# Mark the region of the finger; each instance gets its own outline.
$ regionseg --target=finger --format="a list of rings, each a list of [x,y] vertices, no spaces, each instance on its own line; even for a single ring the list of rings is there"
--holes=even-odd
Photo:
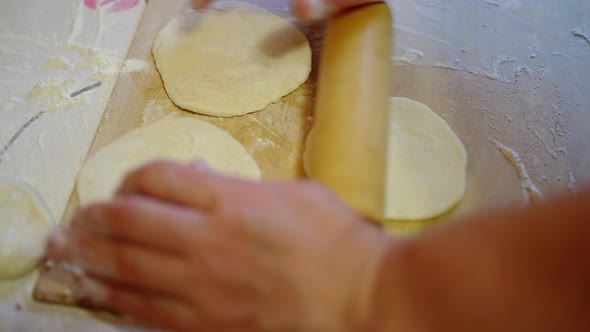
[[[117,197],[110,202],[98,204],[80,210],[72,220],[71,229],[88,232],[98,235],[128,241],[161,250],[183,253],[192,245],[191,232],[205,222],[206,216],[195,210],[146,197],[134,196]]]
[[[358,6],[363,4],[377,2],[382,2],[378,0],[294,0],[293,9],[296,16],[303,21],[316,21],[324,19],[334,13],[354,6]]]
[[[110,240],[106,238],[92,236],[86,233],[69,230],[63,230],[64,234],[50,237],[47,255],[52,259],[59,262],[67,262],[79,266],[88,272],[104,278],[113,280],[144,289],[171,294],[178,294],[178,284],[190,284],[192,280],[186,263],[178,257],[167,255],[140,247]],[[65,235],[65,242],[59,237]]]
[[[179,204],[188,205],[206,210],[211,208],[215,205],[217,197],[216,187],[209,175],[209,171],[174,162],[162,160],[150,163],[132,172],[126,176],[116,195],[141,194],[146,195]]]
[[[118,196],[133,194],[152,196],[159,199],[178,204],[191,206],[207,212],[214,210],[220,202],[223,192],[234,186],[250,184],[250,182],[218,176],[212,172],[202,167],[168,161],[158,161],[149,164],[131,173],[126,177],[117,193]]]
[[[135,291],[115,284],[88,278],[83,280],[80,285],[81,293],[99,303],[118,312],[128,314],[141,321],[152,324],[156,327],[164,328],[182,331],[194,331],[199,324],[196,313],[182,301],[164,297],[154,294]]]
[[[205,8],[212,0],[189,0],[190,5],[195,9],[200,10]]]

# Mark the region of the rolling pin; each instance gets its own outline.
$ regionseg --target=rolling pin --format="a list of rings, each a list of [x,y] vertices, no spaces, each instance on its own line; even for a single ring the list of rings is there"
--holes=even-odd
[[[378,222],[383,219],[384,190],[388,117],[388,100],[390,89],[390,62],[392,38],[390,11],[385,3],[374,3],[351,9],[333,16],[327,23],[325,38],[319,70],[319,82],[316,98],[314,123],[308,139],[304,158],[306,172],[310,178],[328,187],[349,205],[370,220]]]

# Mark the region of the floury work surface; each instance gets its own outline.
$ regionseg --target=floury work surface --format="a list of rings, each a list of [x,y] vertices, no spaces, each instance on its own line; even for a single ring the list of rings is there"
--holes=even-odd
[[[24,183],[38,194],[54,218],[59,219],[63,212],[74,185],[75,176],[91,145],[139,22],[145,7],[144,1],[118,1],[102,4],[91,1],[70,0],[64,1],[9,0],[0,2],[0,182]],[[105,323],[89,323],[85,313],[63,313],[55,308],[36,304],[29,298],[37,273],[33,273],[19,280],[0,283],[0,331],[78,331],[102,331],[112,329]]]
[[[590,180],[590,111],[590,41],[590,4],[585,1],[451,1],[390,1],[394,19],[394,46],[391,95],[411,98],[424,103],[443,116],[465,144],[469,154],[468,187],[466,197],[455,213],[514,204],[541,196],[547,197],[563,191],[575,190]],[[159,30],[177,11],[179,1],[153,0],[147,6],[125,62],[126,44],[108,45],[116,39],[98,36],[128,35],[128,44],[144,5],[113,13],[110,7],[80,7],[81,2],[71,0],[41,9],[35,1],[10,1],[1,3],[0,44],[0,147],[1,151],[0,176],[29,182],[38,190],[56,215],[65,206],[77,169],[86,156],[81,141],[90,143],[116,80],[116,85],[90,153],[130,130],[166,116],[197,116],[225,129],[240,141],[258,162],[266,178],[288,179],[301,174],[300,161],[305,135],[311,124],[316,68],[322,36],[320,26],[303,27],[314,49],[314,68],[310,80],[292,94],[261,112],[235,119],[214,119],[191,114],[177,108],[168,100],[153,64],[150,48]],[[30,275],[18,281],[0,284],[0,331],[26,330],[117,331],[133,328],[117,326],[86,312],[34,303],[29,296],[35,276]],[[250,1],[284,17],[289,11],[288,1]],[[22,5],[37,9],[26,13],[40,15],[23,26],[17,18]],[[423,227],[425,223],[395,222],[389,226],[401,232]],[[42,110],[43,114],[25,129],[8,150],[4,149],[21,127]],[[77,95],[83,99],[70,100],[66,97],[98,81],[103,85]],[[126,26],[110,34],[110,21]],[[61,165],[65,155],[74,160],[66,167]],[[91,22],[103,22],[102,28],[92,28]],[[78,153],[66,155],[66,148]],[[69,207],[77,206],[74,196]]]

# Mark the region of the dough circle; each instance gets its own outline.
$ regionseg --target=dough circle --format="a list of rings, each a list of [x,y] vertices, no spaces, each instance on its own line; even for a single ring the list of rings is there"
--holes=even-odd
[[[152,49],[156,65],[164,83],[165,88],[172,101],[180,107],[198,113],[222,117],[238,116],[261,110],[292,92],[308,79],[311,68],[311,49],[305,35],[287,21],[253,5],[237,2],[214,3],[204,14],[188,11],[173,19],[161,30]]]
[[[226,132],[204,121],[193,118],[181,117],[160,120],[148,126],[133,130],[99,150],[96,154],[89,159],[79,172],[77,180],[77,191],[81,206],[100,201],[110,199],[127,173],[148,162],[159,159],[166,159],[185,162],[201,159],[207,162],[210,168],[222,174],[260,180],[261,175],[258,165],[239,142]]]
[[[385,207],[385,218],[399,220],[420,220],[432,218],[442,214],[454,206],[463,198],[466,185],[467,153],[461,141],[445,121],[428,107],[418,102],[405,98],[394,97],[390,99],[390,116],[386,182]]]
[[[7,279],[14,279],[24,275],[36,267],[44,255],[46,240],[54,225],[54,222],[45,206],[43,206],[35,191],[25,184],[9,183],[0,184],[0,280]]]

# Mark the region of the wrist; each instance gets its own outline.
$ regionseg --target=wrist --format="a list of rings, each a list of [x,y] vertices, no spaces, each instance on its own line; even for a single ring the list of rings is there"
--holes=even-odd
[[[394,240],[372,224],[368,225],[365,220],[360,228],[354,232],[355,240],[357,243],[355,256],[358,257],[357,263],[354,271],[357,275],[352,288],[356,290],[351,301],[346,314],[348,327],[347,331],[371,331],[369,327],[374,318],[375,304],[375,297],[380,291],[380,275],[384,264],[386,264],[388,254],[396,245]]]
[[[359,331],[366,332],[416,331],[416,326],[411,325],[410,310],[408,303],[403,302],[410,287],[407,276],[409,267],[408,263],[411,255],[411,251],[412,241],[396,239],[392,239],[380,259],[376,268],[372,289],[370,291],[368,313],[365,323]]]

